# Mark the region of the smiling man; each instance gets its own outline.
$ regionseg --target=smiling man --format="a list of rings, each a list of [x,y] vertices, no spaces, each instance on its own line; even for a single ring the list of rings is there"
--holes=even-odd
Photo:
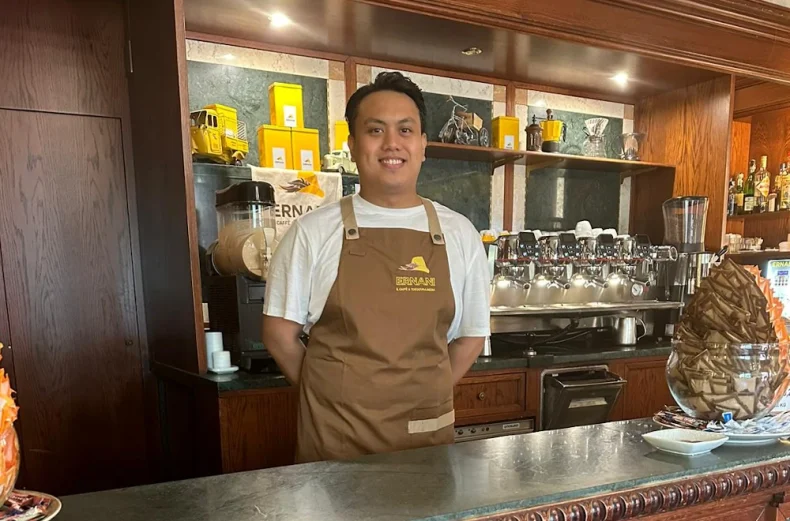
[[[397,72],[385,72],[353,94],[345,108],[350,132],[348,144],[359,171],[361,193],[316,210],[295,221],[280,243],[270,266],[264,309],[263,341],[288,379],[300,387],[297,462],[352,458],[360,455],[452,443],[454,438],[453,386],[477,358],[489,333],[489,287],[484,250],[477,231],[464,216],[417,195],[417,180],[426,153],[425,105],[421,91],[412,81]],[[310,336],[307,349],[299,339],[303,332]]]

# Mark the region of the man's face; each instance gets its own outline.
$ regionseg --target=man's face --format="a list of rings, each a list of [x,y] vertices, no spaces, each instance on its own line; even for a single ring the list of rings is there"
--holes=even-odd
[[[360,104],[354,126],[354,136],[349,136],[348,142],[352,157],[357,166],[361,182],[365,190],[382,194],[398,194],[408,191],[416,191],[416,184],[422,163],[425,159],[426,135],[422,133],[418,108],[412,99],[405,94],[393,91],[379,91],[365,97]]]

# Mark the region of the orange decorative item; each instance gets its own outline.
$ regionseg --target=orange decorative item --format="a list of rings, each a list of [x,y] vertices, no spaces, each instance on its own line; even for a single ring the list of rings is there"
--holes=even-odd
[[[14,426],[14,422],[17,418],[18,408],[13,398],[14,392],[11,388],[9,378],[3,369],[0,369],[0,452],[3,456],[0,466],[0,504],[4,503],[9,495],[13,490],[19,473],[20,463],[20,451],[18,438]],[[0,350],[4,345],[0,343]]]

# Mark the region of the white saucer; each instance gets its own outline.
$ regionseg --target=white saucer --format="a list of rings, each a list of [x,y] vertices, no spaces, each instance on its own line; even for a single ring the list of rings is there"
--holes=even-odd
[[[721,432],[715,432],[706,430],[702,431],[695,429],[683,429],[661,420],[654,416],[653,422],[661,426],[673,429],[688,430],[696,432],[705,432],[725,435],[728,439],[724,444],[728,446],[756,446],[773,444],[777,442],[781,439],[790,438],[790,432],[780,433],[771,433],[749,434]]]
[[[710,432],[682,429],[667,429],[646,433],[642,435],[643,439],[657,449],[676,454],[687,456],[692,456],[707,453],[728,441],[728,437],[724,435]]]
[[[215,368],[209,369],[209,371],[218,374],[227,374],[232,373],[238,371],[239,367],[233,365],[226,368]]]

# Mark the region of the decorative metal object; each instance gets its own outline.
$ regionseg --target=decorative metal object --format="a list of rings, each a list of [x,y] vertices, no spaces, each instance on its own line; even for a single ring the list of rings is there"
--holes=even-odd
[[[443,143],[453,143],[463,145],[475,145],[488,147],[490,142],[488,130],[482,126],[482,119],[476,114],[467,112],[467,107],[456,102],[451,95],[447,100],[453,103],[453,107],[450,117],[439,132],[438,138]]]
[[[542,143],[542,129],[537,120],[537,116],[533,114],[532,120],[532,124],[525,128],[526,134],[526,150],[531,151],[540,151]]]

